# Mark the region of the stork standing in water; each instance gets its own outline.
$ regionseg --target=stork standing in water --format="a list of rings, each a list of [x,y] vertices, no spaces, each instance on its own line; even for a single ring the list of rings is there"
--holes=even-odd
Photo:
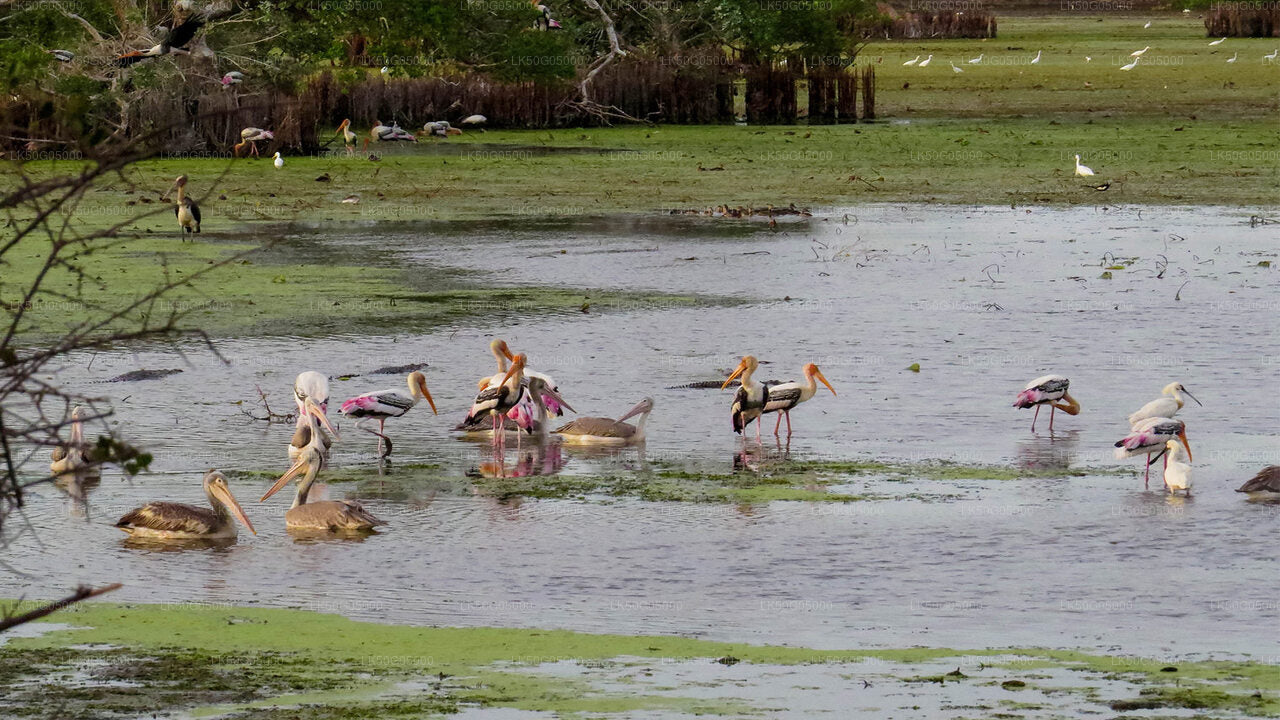
[[[410,394],[406,396],[394,389],[381,390],[363,394],[344,401],[341,407],[341,412],[350,417],[362,419],[355,426],[379,436],[379,457],[388,457],[392,451],[392,443],[385,433],[385,419],[402,416],[415,406],[422,400],[426,400],[432,408],[433,414],[438,414],[434,401],[427,387],[424,374],[418,370],[407,375],[407,384]],[[363,419],[376,418],[380,424],[377,432],[361,426]]]
[[[1033,433],[1040,406],[1047,403],[1051,406],[1050,432],[1053,430],[1054,413],[1058,408],[1073,416],[1080,412],[1080,405],[1069,393],[1069,378],[1057,375],[1047,375],[1032,380],[1016,398],[1013,407],[1023,409],[1035,406],[1036,410],[1031,427]],[[1059,404],[1060,399],[1067,401]]]
[[[1162,396],[1147,403],[1127,418],[1131,427],[1136,427],[1140,422],[1152,418],[1171,418],[1184,407],[1185,401],[1182,396],[1184,393],[1202,407],[1202,403],[1197,399],[1179,382],[1171,382],[1162,389]]]
[[[563,416],[562,399],[559,394],[558,383],[548,374],[526,368],[523,372],[524,379],[523,384],[527,387],[529,379],[536,377],[542,380],[549,393],[544,393],[544,401],[549,413],[556,416]],[[498,370],[496,374],[479,380],[479,388],[483,390],[491,385],[500,384],[508,371],[507,360],[513,360],[514,356],[505,341],[495,338],[490,344],[490,350],[496,360]]]
[[[176,195],[174,213],[184,237],[187,233],[196,234],[200,233],[201,213],[199,206],[194,200],[186,196],[185,190],[188,180],[188,176],[184,174],[175,179],[173,186],[165,194],[162,199],[167,199],[168,193],[176,190]]]
[[[357,138],[357,134],[350,130],[350,119],[344,119],[340,125],[336,134],[341,135],[343,139],[348,155],[354,154]]]
[[[745,429],[753,420],[757,421],[757,441],[760,442],[760,426],[758,421],[769,399],[770,390],[752,378],[758,367],[758,361],[754,356],[746,355],[726,381],[722,384],[721,389],[725,388],[735,379],[740,378],[740,386],[735,396],[731,409],[732,422],[735,433],[744,434]]]
[[[231,539],[237,536],[236,526],[231,522],[232,516],[256,535],[256,531],[229,489],[226,478],[219,470],[210,470],[203,478],[203,487],[211,507],[207,508],[178,503],[162,502],[153,502],[127,513],[116,523],[116,527],[136,538],[177,539]]]
[[[294,460],[303,447],[311,442],[312,427],[308,419],[313,414],[328,433],[320,433],[320,440],[326,453],[332,442],[341,438],[327,416],[327,406],[330,395],[330,388],[327,376],[316,371],[303,371],[296,376],[293,388],[294,399],[297,406],[297,419],[295,433],[290,444],[289,454],[290,460]]]
[[[233,149],[233,154],[237,157],[241,157],[245,147],[248,146],[253,157],[260,157],[256,144],[258,141],[266,141],[274,139],[274,135],[272,131],[254,127],[246,127],[241,132],[241,142],[235,145]]]
[[[1144,486],[1149,488],[1149,468],[1156,460],[1165,455],[1168,441],[1179,439],[1186,449],[1188,461],[1192,460],[1191,450],[1186,435],[1184,421],[1168,418],[1150,418],[1139,423],[1125,438],[1116,442],[1114,454],[1117,459],[1124,459],[1143,455],[1147,455],[1146,470],[1144,477]],[[1165,458],[1165,468],[1168,464],[1168,457]]]
[[[782,419],[786,417],[788,428],[788,439],[792,434],[789,411],[801,403],[810,400],[816,393],[819,379],[832,393],[834,397],[837,393],[815,364],[808,363],[803,368],[804,382],[791,381],[768,387],[768,400],[761,414],[779,413],[775,427],[775,436],[778,436]]]
[[[560,436],[565,443],[598,445],[635,445],[645,441],[645,425],[654,405],[653,399],[646,397],[617,420],[601,417],[583,417],[557,428],[554,432]],[[624,421],[637,415],[639,419],[634,426]]]
[[[1171,493],[1175,494],[1180,490],[1184,492],[1187,497],[1191,497],[1192,469],[1190,465],[1181,461],[1180,457],[1185,448],[1176,440],[1170,440],[1166,443],[1167,453],[1167,460],[1163,475],[1165,488]],[[1191,458],[1188,450],[1188,460]]]
[[[522,353],[514,356],[511,367],[498,383],[491,383],[477,394],[467,416],[468,421],[488,415],[492,418],[495,449],[505,446],[505,417],[519,402],[523,391],[524,369],[527,362],[527,356]]]
[[[366,532],[386,523],[369,512],[358,502],[350,500],[333,500],[308,503],[307,498],[313,484],[325,461],[318,448],[311,446],[305,448],[295,463],[261,498],[260,502],[265,501],[299,475],[304,475],[299,482],[293,505],[285,514],[286,528],[293,530],[336,532]]]

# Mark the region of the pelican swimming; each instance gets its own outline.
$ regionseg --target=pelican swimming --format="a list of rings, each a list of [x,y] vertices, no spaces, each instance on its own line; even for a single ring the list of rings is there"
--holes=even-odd
[[[186,196],[185,190],[188,180],[188,176],[184,174],[176,178],[170,189],[161,199],[167,199],[169,192],[176,191],[175,205],[174,210],[175,216],[184,235],[200,233],[201,213],[198,204],[192,199]]]
[[[1054,414],[1058,408],[1073,416],[1079,414],[1081,405],[1068,393],[1070,379],[1057,375],[1047,375],[1032,380],[1016,398],[1013,407],[1022,409],[1036,407],[1031,428],[1033,433],[1041,404],[1051,404],[1050,432],[1053,430]],[[1066,400],[1059,404],[1058,400]]]
[[[231,521],[232,516],[256,536],[256,531],[229,489],[226,478],[219,470],[211,470],[203,477],[203,487],[211,508],[168,502],[153,502],[129,512],[117,522],[116,526],[133,537],[168,539],[229,539],[237,536],[236,526]]]
[[[1162,397],[1158,398],[1147,403],[1127,418],[1132,428],[1147,419],[1159,417],[1166,418],[1171,418],[1184,407],[1185,401],[1182,396],[1184,393],[1198,404],[1203,405],[1180,382],[1171,382],[1162,389]]]
[[[492,419],[495,447],[500,447],[504,445],[505,418],[507,413],[513,409],[520,400],[523,392],[522,384],[527,357],[522,353],[514,356],[511,367],[498,383],[490,383],[477,394],[467,416],[468,421],[488,415]]]
[[[1166,453],[1168,441],[1176,439],[1180,439],[1187,452],[1188,461],[1192,460],[1191,451],[1186,436],[1184,423],[1180,420],[1168,418],[1151,418],[1139,422],[1126,437],[1115,443],[1114,456],[1118,459],[1123,459],[1146,455],[1147,459],[1143,483],[1149,488],[1149,468],[1152,463]]]
[[[1190,465],[1181,461],[1180,457],[1184,450],[1183,446],[1176,440],[1169,440],[1166,444],[1167,454],[1167,462],[1163,475],[1164,485],[1169,492],[1175,494],[1180,490],[1184,492],[1187,497],[1191,495],[1192,477],[1192,469]]]
[[[632,445],[645,442],[645,425],[654,405],[653,398],[646,397],[617,420],[601,417],[587,417],[579,418],[554,430],[566,443],[600,445]],[[639,417],[634,425],[625,422],[628,418]]]
[[[731,410],[734,433],[744,434],[745,427],[754,420],[758,421],[769,399],[769,389],[752,378],[758,366],[758,360],[753,356],[747,354],[720,388],[724,389],[736,378],[740,378],[740,386],[735,395]],[[760,427],[757,421],[757,440],[760,441]]]
[[[1274,465],[1265,468],[1260,471],[1252,478],[1235,491],[1261,496],[1276,494],[1280,494],[1280,466]]]
[[[788,426],[788,438],[792,433],[789,412],[802,402],[806,402],[814,396],[817,390],[817,381],[821,381],[833,394],[838,394],[819,370],[816,364],[808,363],[803,368],[804,382],[790,381],[768,387],[768,399],[761,414],[779,413],[775,427],[775,436],[779,434],[781,422],[785,415]]]
[[[385,434],[385,419],[402,416],[415,406],[422,400],[426,400],[432,408],[433,414],[439,414],[425,382],[425,375],[417,370],[408,375],[406,381],[410,394],[406,396],[394,389],[390,389],[370,392],[348,399],[342,403],[341,412],[350,417],[361,419],[356,426],[378,436],[380,457],[385,457],[391,454],[393,444]],[[360,422],[368,418],[378,419],[380,426],[377,432],[361,427]],[[381,451],[385,441],[385,452]]]
[[[321,430],[323,414],[314,410],[300,417],[288,449],[289,460],[294,461],[309,447],[315,448],[322,458],[327,462],[333,440]],[[341,440],[330,425],[329,430],[334,440]]]
[[[304,478],[299,483],[293,504],[285,514],[286,528],[294,530],[313,530],[333,532],[350,531],[369,531],[386,523],[370,513],[358,502],[350,500],[333,500],[308,503],[306,498],[325,460],[314,446],[306,448],[292,467],[276,481],[260,500],[265,501],[285,486],[292,479],[305,472]]]

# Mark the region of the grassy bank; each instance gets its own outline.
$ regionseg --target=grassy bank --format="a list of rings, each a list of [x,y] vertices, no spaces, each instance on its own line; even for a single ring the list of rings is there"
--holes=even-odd
[[[647,710],[676,715],[740,716],[765,712],[738,689],[754,667],[787,678],[788,693],[823,693],[821,674],[835,677],[842,687],[884,688],[894,705],[924,703],[935,697],[983,699],[968,709],[993,711],[1013,707],[1051,709],[1083,704],[1090,711],[1149,709],[1194,710],[1272,716],[1279,712],[1280,666],[1242,662],[1181,662],[1035,649],[962,651],[930,648],[831,651],[704,641],[674,636],[593,635],[563,631],[487,628],[424,628],[363,623],[311,612],[216,606],[87,604],[59,613],[50,620],[69,625],[35,637],[14,638],[0,648],[0,680],[8,687],[0,706],[12,716],[101,718],[146,713],[185,713],[195,717],[282,718],[438,717],[469,706],[545,711],[557,717],[608,716]],[[694,673],[700,680],[672,687],[665,682],[666,667]]]

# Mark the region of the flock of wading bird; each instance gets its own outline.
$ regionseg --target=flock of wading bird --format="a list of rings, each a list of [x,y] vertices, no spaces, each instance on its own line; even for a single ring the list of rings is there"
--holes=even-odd
[[[465,418],[453,428],[467,434],[489,434],[499,458],[510,434],[515,434],[518,447],[526,434],[542,445],[553,435],[562,443],[593,445],[626,446],[644,443],[646,421],[655,404],[647,397],[618,419],[585,416],[551,430],[552,418],[574,409],[564,400],[553,378],[529,369],[526,354],[513,354],[504,340],[496,339],[489,344],[498,372],[478,380],[479,390]],[[332,443],[342,438],[326,414],[331,393],[327,376],[314,370],[299,373],[292,387],[297,408],[296,428],[287,450],[292,465],[260,498],[265,501],[296,479],[295,499],[284,517],[287,529],[316,532],[367,532],[384,523],[354,500],[308,501],[308,495],[320,472],[327,466]],[[1190,495],[1192,483],[1191,454],[1184,421],[1172,417],[1184,407],[1186,397],[1200,403],[1180,382],[1164,386],[1161,396],[1129,415],[1130,433],[1114,444],[1117,459],[1145,456],[1148,488],[1150,466],[1164,457],[1163,482],[1168,492]],[[227,478],[217,469],[204,475],[203,484],[210,508],[167,502],[151,502],[124,515],[115,525],[133,537],[170,540],[235,538],[237,532],[232,517],[257,534],[228,487]],[[774,432],[778,436],[785,416],[788,439],[792,433],[790,411],[815,396],[820,381],[834,395],[838,394],[814,363],[804,365],[803,380],[768,384],[754,379],[759,362],[751,355],[745,356],[719,389],[740,381],[730,409],[733,430],[743,436],[754,421],[758,443],[765,414],[777,414]],[[345,400],[339,412],[356,420],[356,427],[377,436],[379,459],[389,456],[393,446],[385,431],[386,420],[403,416],[424,400],[438,414],[423,373],[417,370],[407,375],[408,395],[394,388],[370,392]],[[1076,416],[1082,407],[1069,393],[1069,378],[1047,374],[1028,383],[1012,405],[1017,408],[1035,408],[1032,433],[1042,405],[1050,406],[1049,428],[1052,433],[1057,409]],[[80,408],[73,410],[69,442],[54,449],[50,470],[56,477],[90,470],[88,443],[84,442]],[[1264,469],[1237,491],[1249,493],[1280,494],[1280,465]],[[377,431],[365,424],[377,420]]]

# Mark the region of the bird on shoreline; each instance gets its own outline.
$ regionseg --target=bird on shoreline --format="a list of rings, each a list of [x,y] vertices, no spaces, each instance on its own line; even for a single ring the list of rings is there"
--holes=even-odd
[[[1095,172],[1087,166],[1081,164],[1081,156],[1077,154],[1075,157],[1075,175],[1083,177],[1094,176]]]

